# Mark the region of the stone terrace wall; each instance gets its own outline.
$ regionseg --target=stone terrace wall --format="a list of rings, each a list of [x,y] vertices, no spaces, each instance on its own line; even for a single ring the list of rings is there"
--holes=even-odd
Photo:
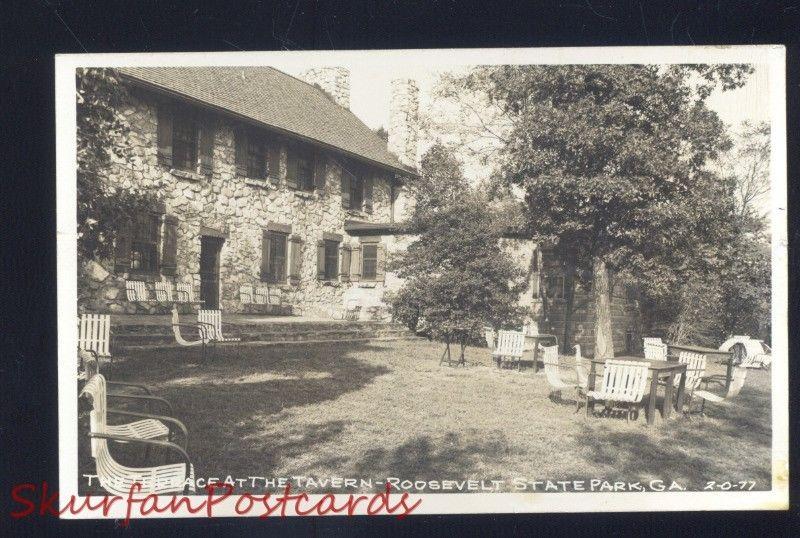
[[[361,284],[318,281],[316,275],[317,241],[323,238],[323,232],[342,234],[346,243],[357,244],[357,239],[348,237],[344,230],[344,220],[351,219],[378,222],[390,222],[390,179],[386,173],[375,171],[372,213],[343,209],[341,199],[341,169],[335,157],[327,153],[326,180],[324,190],[311,193],[289,189],[285,184],[287,155],[285,141],[280,143],[280,182],[276,185],[253,182],[235,175],[234,122],[221,116],[208,116],[215,127],[213,173],[207,176],[169,170],[157,163],[157,103],[153,97],[143,91],[132,91],[130,102],[121,112],[131,129],[129,136],[116,142],[133,150],[128,161],[116,160],[108,173],[108,182],[122,188],[142,188],[156,191],[163,196],[167,214],[178,217],[177,252],[177,270],[175,276],[115,274],[112,260],[86,263],[79,274],[79,304],[81,309],[93,312],[131,313],[164,311],[163,307],[145,307],[126,302],[123,280],[130,278],[152,282],[158,279],[179,282],[192,282],[198,295],[201,226],[215,229],[228,234],[220,255],[221,306],[225,311],[238,312],[244,311],[237,294],[241,284],[259,284],[262,232],[269,222],[291,225],[292,233],[301,236],[303,249],[299,285],[284,287],[284,297],[307,313],[329,316],[342,310],[344,289]],[[377,298],[383,294],[383,284],[371,284],[365,293]]]

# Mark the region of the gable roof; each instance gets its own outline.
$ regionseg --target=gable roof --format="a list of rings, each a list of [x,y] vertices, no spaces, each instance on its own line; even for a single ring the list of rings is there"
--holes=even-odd
[[[327,147],[405,175],[416,174],[415,170],[401,163],[395,155],[389,152],[384,141],[349,110],[337,104],[320,89],[271,67],[128,67],[116,69],[122,76],[145,87],[188,99],[260,124],[274,130]]]

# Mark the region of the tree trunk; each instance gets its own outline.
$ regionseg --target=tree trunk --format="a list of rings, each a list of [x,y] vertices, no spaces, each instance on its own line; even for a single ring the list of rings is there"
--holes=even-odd
[[[611,318],[611,291],[609,287],[609,274],[608,269],[604,260],[598,257],[594,259],[593,266],[593,285],[595,301],[595,345],[594,356],[597,358],[614,358],[613,338]]]
[[[564,325],[564,329],[562,337],[562,352],[569,353],[571,348],[572,332],[572,321],[574,309],[575,283],[575,274],[576,270],[574,261],[570,255],[567,256],[564,277],[564,294],[565,302]]]

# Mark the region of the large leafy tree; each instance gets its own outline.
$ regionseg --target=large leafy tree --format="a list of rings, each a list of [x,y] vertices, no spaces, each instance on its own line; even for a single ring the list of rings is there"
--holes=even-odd
[[[522,270],[501,247],[500,240],[506,225],[486,196],[468,184],[456,159],[441,146],[435,145],[422,157],[420,178],[411,181],[408,187],[415,199],[414,209],[405,229],[415,237],[407,249],[392,260],[392,266],[404,280],[403,288],[389,298],[396,318],[417,329],[423,326],[435,337],[446,341],[448,355],[451,342],[460,344],[462,361],[465,344],[480,335],[483,326],[488,323],[499,327],[520,325],[522,311],[516,305],[523,284]]]
[[[137,189],[120,189],[107,179],[113,171],[114,157],[122,161],[130,157],[131,150],[124,142],[129,130],[122,112],[127,106],[125,89],[112,69],[82,68],[76,72],[77,154],[77,203],[78,254],[82,259],[105,258],[111,256],[114,235],[121,221],[130,219],[141,209],[153,207],[156,197]]]
[[[502,133],[499,178],[523,192],[531,236],[573,256],[576,266],[592,271],[596,310],[595,355],[614,356],[609,297],[616,279],[637,280],[654,295],[665,294],[689,273],[717,271],[723,263],[716,246],[731,238],[730,217],[733,207],[733,184],[708,169],[707,163],[730,146],[723,123],[703,103],[714,87],[735,88],[743,83],[751,69],[744,66],[570,65],[562,66],[507,66],[480,68],[454,81],[458,92],[481,94],[490,105],[501,110],[508,128]]]

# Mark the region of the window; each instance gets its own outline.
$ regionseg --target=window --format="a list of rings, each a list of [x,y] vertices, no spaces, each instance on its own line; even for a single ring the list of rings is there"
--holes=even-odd
[[[564,277],[559,275],[552,275],[547,277],[547,293],[549,298],[554,299],[564,299]]]
[[[198,154],[198,129],[195,121],[186,114],[175,114],[173,121],[172,160],[172,164],[174,168],[193,172],[197,170]]]
[[[375,280],[377,276],[377,244],[362,244],[362,280]]]
[[[263,141],[260,137],[251,134],[246,137],[246,177],[254,179],[265,179],[267,171],[265,145]]]
[[[158,273],[158,253],[160,225],[160,215],[149,213],[144,213],[135,220],[133,232],[131,240],[130,261],[130,270],[135,271],[149,273]]]
[[[339,250],[339,242],[330,240],[324,240],[324,280],[335,280],[338,278]]]
[[[288,234],[274,231],[267,231],[266,236],[268,257],[267,272],[267,281],[271,283],[283,283],[286,279],[287,247],[287,242]]]
[[[360,210],[363,208],[364,196],[364,178],[359,172],[355,175],[351,176],[350,195],[351,196],[350,203],[350,208],[353,209]]]
[[[314,160],[311,152],[298,148],[292,148],[288,151],[287,172],[287,180],[292,187],[302,190],[309,191],[314,191]]]

